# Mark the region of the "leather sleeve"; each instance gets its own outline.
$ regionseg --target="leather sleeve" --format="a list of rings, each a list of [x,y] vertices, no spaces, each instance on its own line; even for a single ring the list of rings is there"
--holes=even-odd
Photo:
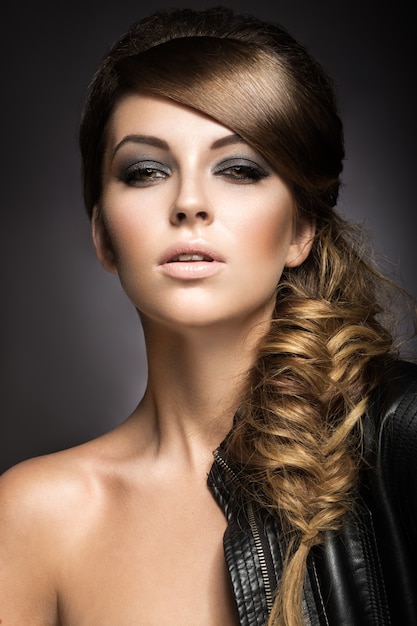
[[[395,618],[394,624],[417,625],[417,366],[409,363],[401,363],[391,377],[388,386],[390,393],[378,403],[382,406],[376,461],[376,470],[372,484],[374,508],[374,524],[380,546],[379,550],[391,612]]]
[[[313,551],[309,566],[310,579],[314,581],[316,597],[325,605],[326,618],[324,623],[337,626],[385,626],[390,625],[417,626],[417,366],[410,363],[398,362],[386,371],[384,382],[376,392],[364,424],[367,434],[369,467],[364,471],[358,505],[344,531],[339,534],[328,533],[324,544]]]

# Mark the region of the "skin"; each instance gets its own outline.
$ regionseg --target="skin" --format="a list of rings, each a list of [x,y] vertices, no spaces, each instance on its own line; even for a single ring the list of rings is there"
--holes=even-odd
[[[226,520],[206,487],[206,477],[212,463],[212,453],[229,431],[247,370],[253,362],[256,346],[270,319],[276,285],[285,265],[298,265],[309,253],[314,225],[294,219],[294,201],[289,187],[253,149],[216,121],[167,100],[135,94],[127,97],[116,106],[111,122],[104,165],[103,193],[92,220],[93,239],[98,258],[107,271],[117,273],[128,297],[139,311],[145,334],[149,376],[147,390],[135,411],[112,432],[78,447],[24,462],[9,470],[0,480],[0,618],[2,626],[115,626],[177,624],[184,626],[235,626],[237,620],[221,546]],[[204,260],[188,260],[179,253],[204,254]]]

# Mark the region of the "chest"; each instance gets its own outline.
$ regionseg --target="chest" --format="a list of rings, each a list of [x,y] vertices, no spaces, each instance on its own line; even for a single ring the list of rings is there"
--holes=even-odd
[[[118,623],[127,626],[159,626],[163,624],[180,624],[184,626],[236,626],[236,612],[223,552],[223,536],[227,521],[208,492],[195,498],[181,496],[161,498],[152,494],[133,500],[128,498],[106,506],[99,512],[95,512],[79,533],[75,532],[73,544],[67,554],[66,562],[61,564],[60,618],[62,626],[113,626]]]

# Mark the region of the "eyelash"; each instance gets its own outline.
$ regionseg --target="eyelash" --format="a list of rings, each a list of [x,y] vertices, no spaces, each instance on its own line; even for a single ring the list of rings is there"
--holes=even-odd
[[[119,179],[128,186],[146,186],[151,185],[158,181],[167,177],[170,173],[170,169],[158,162],[150,161],[141,161],[128,166],[120,174]]]
[[[128,186],[138,187],[147,186],[157,183],[166,178],[171,174],[171,169],[159,162],[151,161],[140,161],[132,164],[123,169],[121,173],[118,177],[122,182]],[[228,159],[215,166],[212,171],[213,175],[227,178],[230,182],[238,184],[245,184],[255,183],[264,178],[269,176],[268,172],[254,162],[243,159]]]
[[[229,159],[218,164],[212,172],[217,176],[224,176],[234,182],[250,183],[258,181],[269,176],[269,173],[256,163],[245,159]]]

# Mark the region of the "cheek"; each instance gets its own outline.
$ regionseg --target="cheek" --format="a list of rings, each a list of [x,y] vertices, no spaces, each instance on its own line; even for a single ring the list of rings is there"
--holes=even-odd
[[[144,225],[135,220],[113,220],[109,226],[109,234],[113,247],[116,269],[121,286],[126,295],[136,308],[143,310],[143,298],[152,299],[152,291],[149,286],[152,282],[152,275],[150,262],[153,252],[150,244],[155,238]]]
[[[147,220],[140,219],[139,211],[132,211],[126,210],[119,213],[104,213],[106,227],[112,246],[117,264],[128,263],[130,258],[133,261],[142,255],[146,255],[146,246],[152,239],[152,224]]]
[[[239,228],[238,237],[241,242],[245,242],[247,251],[257,262],[271,263],[279,265],[284,265],[286,260],[289,248],[291,244],[293,231],[293,214],[292,205],[264,207],[261,210],[255,211],[243,217]]]

